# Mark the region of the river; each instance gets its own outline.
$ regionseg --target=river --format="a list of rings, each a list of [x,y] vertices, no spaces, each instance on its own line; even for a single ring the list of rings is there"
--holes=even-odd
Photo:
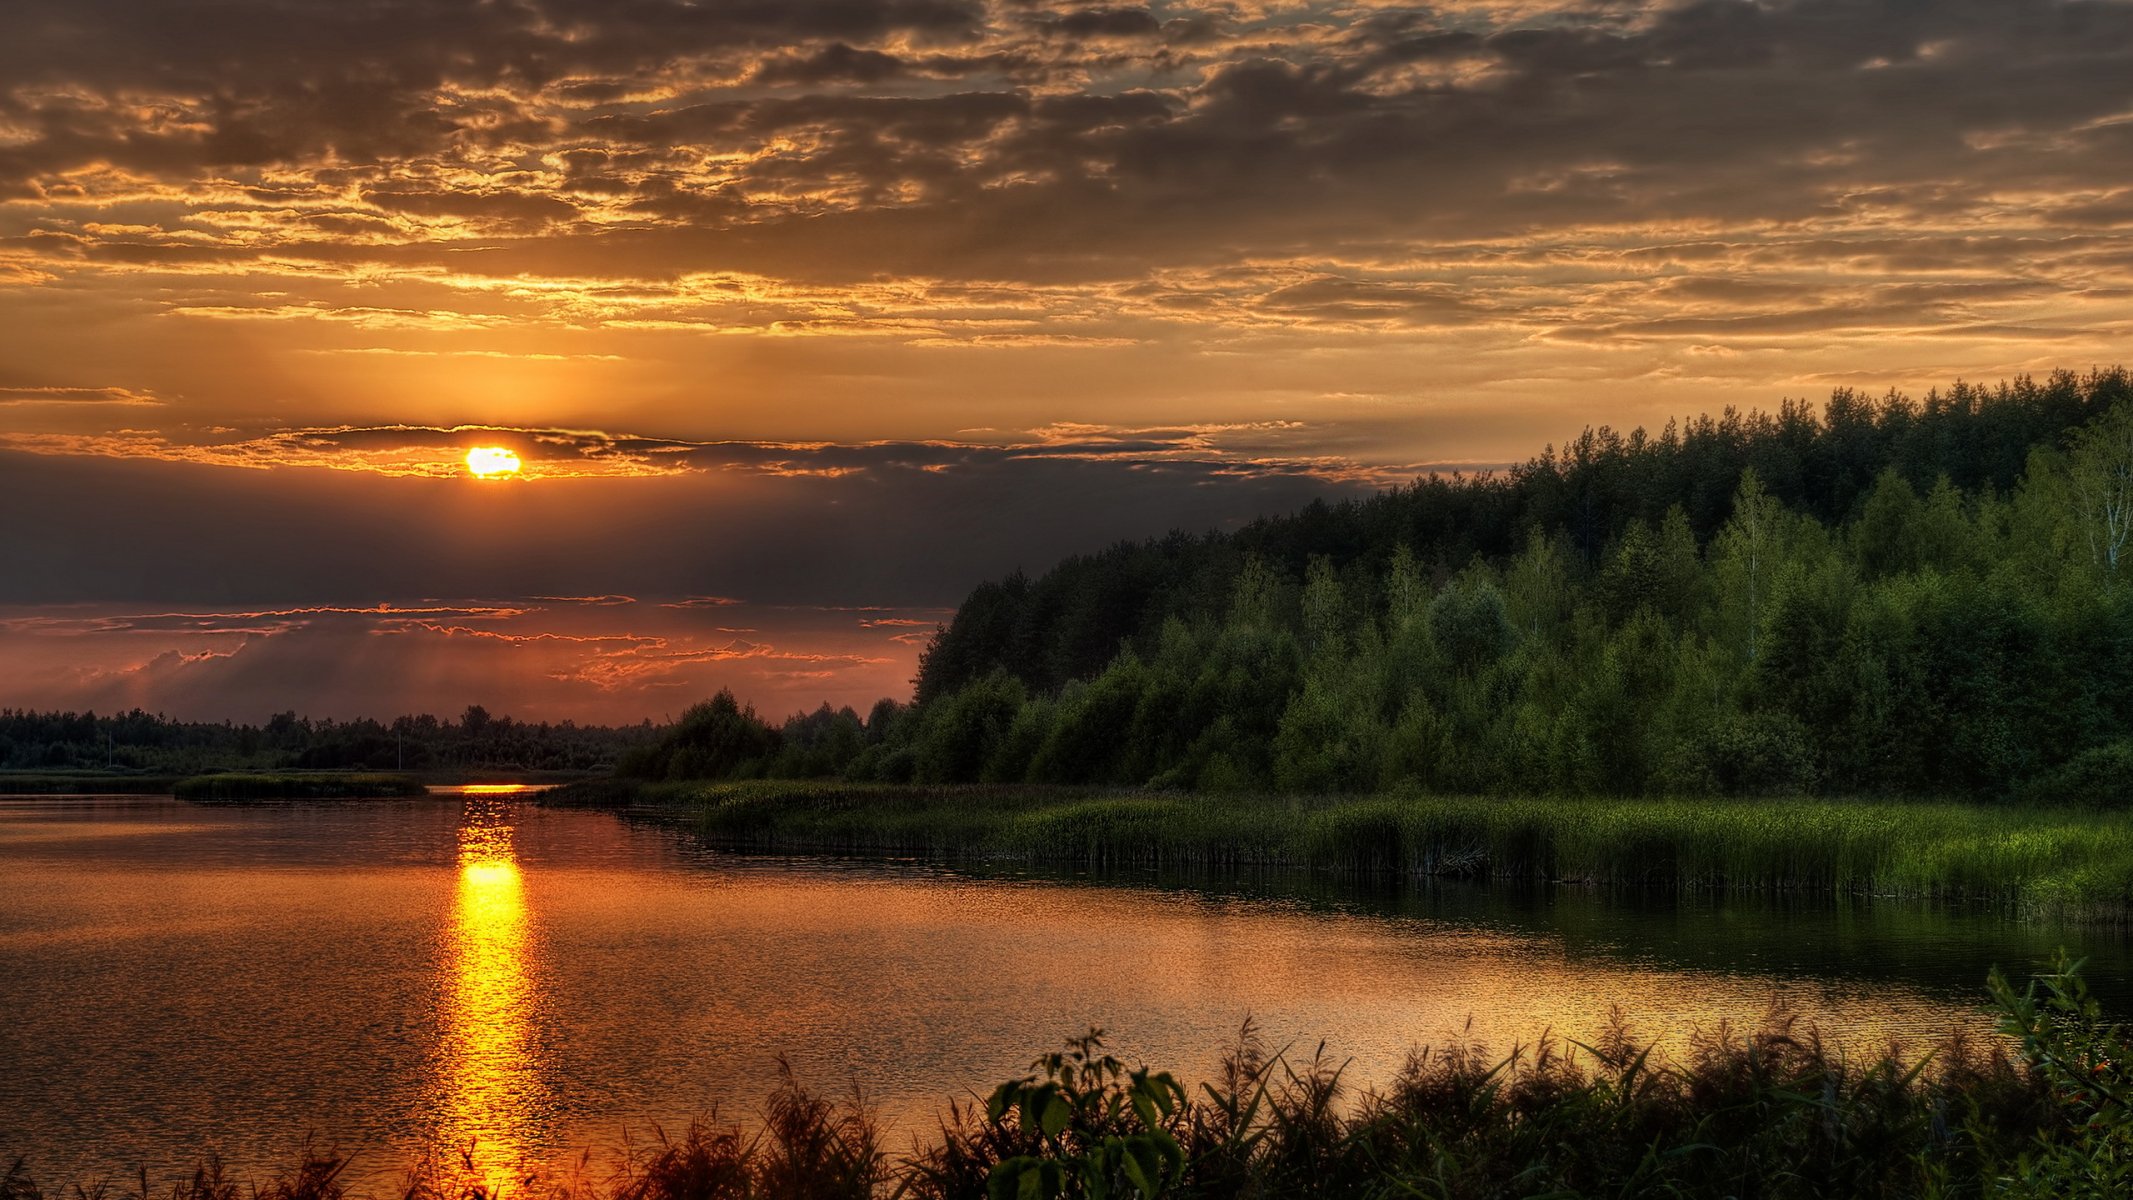
[[[1358,1085],[1389,1081],[1411,1047],[1462,1039],[1502,1052],[1544,1033],[1589,1039],[1616,1010],[1676,1054],[1723,1021],[1753,1025],[1778,1005],[1863,1053],[1897,1039],[1920,1049],[1957,1025],[1989,1031],[1981,983],[1995,962],[2020,971],[2060,944],[2090,955],[2092,976],[2115,1006],[2126,1001],[2128,943],[2118,930],[2045,928],[1986,914],[1887,903],[1686,898],[1462,887],[1356,888],[1321,880],[1080,880],[959,871],[921,864],[750,857],[710,850],[672,829],[595,812],[543,809],[521,795],[470,793],[419,800],[206,807],[160,797],[0,798],[0,1159],[22,1154],[45,1189],[103,1178],[175,1177],[208,1152],[255,1178],[313,1145],[358,1151],[353,1178],[383,1193],[423,1149],[474,1149],[499,1171],[564,1163],[712,1112],[746,1122],[761,1105],[782,1055],[803,1083],[835,1096],[861,1087],[905,1148],[951,1097],[982,1093],[1070,1035],[1098,1025],[1122,1056],[1205,1077],[1250,1015],[1270,1044],[1308,1058],[1321,1044]]]

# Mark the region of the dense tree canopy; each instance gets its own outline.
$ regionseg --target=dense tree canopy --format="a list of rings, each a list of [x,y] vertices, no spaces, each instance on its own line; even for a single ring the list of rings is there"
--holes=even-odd
[[[2002,796],[2090,796],[2133,751],[2133,566],[2126,543],[2133,488],[2133,381],[2119,370],[1875,400],[1840,390],[1821,411],[1803,403],[1672,424],[1659,435],[1593,430],[1506,473],[1428,478],[1362,501],[1263,520],[1237,532],[1135,542],[978,587],[926,652],[912,708],[795,719],[785,733],[848,719],[838,750],[802,755],[774,747],[710,774],[802,773],[935,781],[984,780],[1333,791],[1409,786],[1451,791],[1692,792],[1824,791]]]

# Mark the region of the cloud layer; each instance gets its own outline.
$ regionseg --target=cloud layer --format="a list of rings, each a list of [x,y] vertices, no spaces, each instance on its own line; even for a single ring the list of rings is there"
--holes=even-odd
[[[2133,7],[2113,0],[1701,0],[1691,3],[1230,3],[1102,6],[1033,0],[823,0],[813,3],[533,0],[499,4],[250,0],[149,12],[119,0],[24,0],[10,9],[0,79],[0,270],[36,326],[94,318],[147,337],[106,353],[108,378],[81,379],[80,333],[7,365],[30,386],[169,392],[205,417],[264,416],[295,399],[375,420],[393,382],[431,386],[463,417],[528,403],[546,413],[633,409],[660,435],[941,437],[984,406],[1053,403],[1050,416],[1123,424],[1133,403],[1162,421],[1263,418],[1274,404],[1330,412],[1494,393],[1528,400],[1548,383],[1798,385],[1865,374],[1915,386],[1958,371],[1993,374],[2090,357],[2127,331],[2133,209]],[[271,358],[278,378],[223,378],[184,352]],[[818,406],[780,430],[748,401],[768,394]],[[1509,427],[1489,443],[1391,457],[1502,457]],[[867,402],[927,388],[949,392],[884,415]],[[1506,427],[1534,417],[1507,401]]]

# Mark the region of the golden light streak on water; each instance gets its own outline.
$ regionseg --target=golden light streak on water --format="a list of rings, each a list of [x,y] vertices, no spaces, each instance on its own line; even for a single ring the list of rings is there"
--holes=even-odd
[[[495,799],[469,796],[458,836],[457,882],[445,956],[446,984],[440,1021],[437,1143],[454,1152],[472,1147],[479,1161],[490,1165],[519,1164],[535,1148],[552,1100],[541,1078],[535,1024],[538,988],[530,969],[534,946],[508,805]]]

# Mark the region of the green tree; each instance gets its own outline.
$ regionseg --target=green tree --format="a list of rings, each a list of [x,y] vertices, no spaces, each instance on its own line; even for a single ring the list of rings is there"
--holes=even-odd
[[[1404,541],[1395,547],[1387,570],[1386,585],[1388,628],[1396,633],[1422,614],[1429,600],[1429,589],[1418,562],[1408,545]]]
[[[1454,581],[1433,599],[1427,612],[1431,636],[1443,657],[1457,670],[1471,674],[1495,662],[1510,648],[1514,635],[1501,591],[1486,580]]]
[[[2070,459],[2070,475],[2077,516],[2093,561],[2115,576],[2133,525],[2133,403],[2121,402],[2073,435]]]
[[[1303,632],[1306,653],[1321,657],[1337,655],[1345,645],[1348,616],[1345,596],[1328,557],[1315,555],[1308,568],[1302,599]]]
[[[1766,489],[1753,467],[1744,470],[1734,497],[1732,515],[1716,539],[1714,549],[1731,598],[1738,606],[1742,616],[1739,643],[1744,658],[1752,664],[1758,656],[1769,606],[1769,599],[1780,563],[1785,511]]]
[[[1247,555],[1233,587],[1229,619],[1233,626],[1251,628],[1269,628],[1274,623],[1279,607],[1282,580],[1265,560],[1257,555]]]
[[[1028,697],[1020,678],[997,668],[976,681],[926,706],[915,750],[915,779],[929,783],[968,782],[977,780],[1005,740]]]

